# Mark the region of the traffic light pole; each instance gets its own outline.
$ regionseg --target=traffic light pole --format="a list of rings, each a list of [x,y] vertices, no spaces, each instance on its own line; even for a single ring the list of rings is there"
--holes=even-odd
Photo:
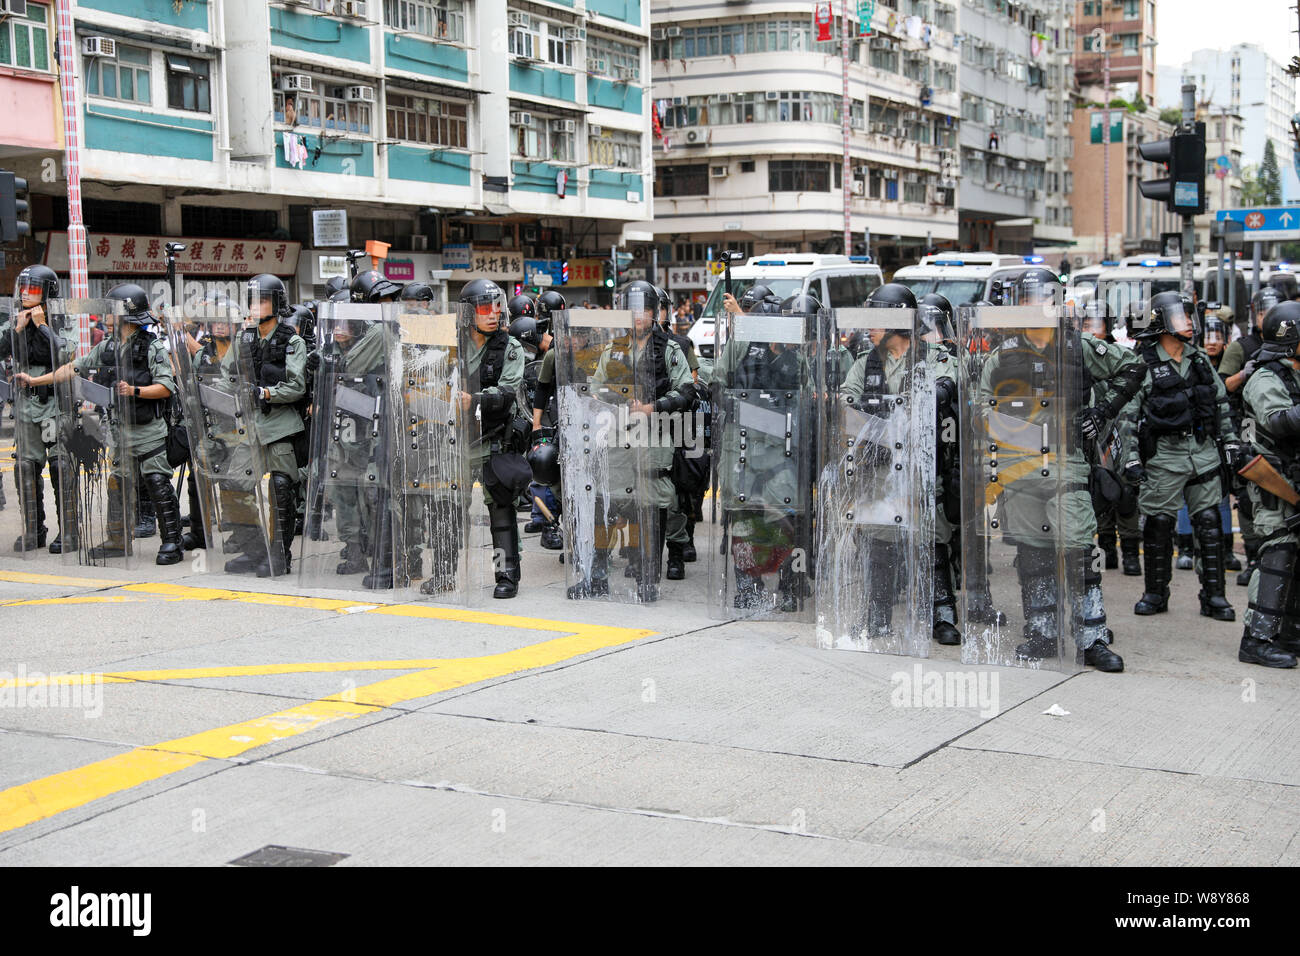
[[[1181,244],[1181,288],[1183,295],[1194,296],[1194,250],[1195,238],[1194,215],[1183,214],[1183,224]],[[1189,130],[1195,128],[1195,84],[1183,84],[1181,88],[1182,96],[1182,116],[1183,126]]]

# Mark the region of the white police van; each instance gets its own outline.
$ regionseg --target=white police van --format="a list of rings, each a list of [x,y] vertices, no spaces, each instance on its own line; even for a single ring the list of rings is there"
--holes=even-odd
[[[763,284],[782,300],[796,294],[811,293],[827,308],[861,307],[869,295],[883,283],[882,271],[868,257],[801,253],[752,256],[745,264],[730,267],[731,292],[737,298],[756,284]],[[704,306],[701,315],[687,334],[700,358],[711,359],[714,355],[717,314],[723,309],[722,298],[725,292],[723,279],[719,277]]]
[[[903,267],[896,271],[891,281],[908,286],[919,300],[925,294],[936,293],[945,296],[954,307],[989,300],[993,281],[1008,282],[1028,269],[1044,265],[1043,257],[1001,254],[986,252],[953,253],[927,255],[916,265]]]

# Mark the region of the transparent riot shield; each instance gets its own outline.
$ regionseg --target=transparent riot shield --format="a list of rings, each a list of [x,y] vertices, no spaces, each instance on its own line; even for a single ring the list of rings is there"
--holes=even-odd
[[[395,305],[344,303],[320,303],[317,330],[320,364],[315,373],[315,390],[311,418],[310,457],[307,487],[306,526],[299,565],[299,583],[308,588],[392,588],[393,556],[391,483],[393,472],[393,377],[400,372],[400,342]]]
[[[10,406],[5,409],[5,435],[0,440],[9,449],[5,457],[6,471],[11,471],[15,497],[0,512],[0,548],[7,548],[12,533],[12,552],[25,557],[46,552],[47,543],[53,544],[56,553],[62,545],[60,530],[64,524],[60,447],[58,439],[58,405],[53,384],[34,386],[19,383],[12,377],[21,373],[34,378],[48,375],[72,357],[71,348],[58,325],[40,304],[18,309],[0,332],[0,359],[9,369],[2,387]]]
[[[713,385],[717,399],[712,426],[714,445],[712,542],[708,550],[712,615],[722,619],[771,619],[812,621],[812,506],[810,460],[815,454],[813,425],[817,344],[817,316],[725,313],[720,317]]]
[[[663,437],[654,433],[656,419],[644,409],[654,401],[654,369],[647,328],[639,329],[631,311],[573,309],[553,314],[558,344],[556,370],[564,532],[569,596],[574,599],[608,598],[622,603],[640,603],[657,598],[657,570],[660,557],[657,474],[652,474],[650,443]]]
[[[61,469],[62,492],[72,509],[65,505],[65,543],[71,534],[77,547],[62,547],[64,563],[133,568],[140,557],[132,539],[140,488],[137,458],[153,451],[158,443],[146,438],[145,418],[159,411],[157,404],[151,411],[118,391],[118,383],[128,380],[134,351],[143,348],[152,331],[123,322],[124,304],[115,300],[52,300],[48,306],[56,324],[70,331],[78,327],[81,314],[101,319],[106,329],[105,337],[87,355],[76,358],[75,372],[54,386],[59,407],[60,440],[67,469]],[[135,331],[124,341],[123,336],[134,327]]]
[[[1075,641],[1096,614],[1085,606],[1085,570],[1094,557],[1095,516],[1087,488],[1088,468],[1075,439],[1075,418],[1084,397],[1078,333],[1063,327],[1059,306],[1050,305],[966,306],[959,311],[959,325],[967,361],[962,388],[962,572],[963,661],[1072,670],[1078,666]]]
[[[266,486],[266,469],[263,449],[256,436],[252,398],[256,377],[236,342],[244,322],[242,312],[230,302],[194,302],[167,310],[171,354],[186,421],[191,454],[189,467],[197,486],[200,514],[191,514],[191,532],[206,541],[205,559],[199,566],[209,572],[252,573],[265,564],[269,566],[275,532]]]
[[[393,433],[392,520],[397,587],[403,599],[421,599],[476,604],[490,575],[492,554],[481,496],[469,457],[474,441],[473,415],[458,400],[464,382],[458,316],[411,310],[412,303],[404,303],[398,318],[401,369],[392,379]]]
[[[933,382],[925,361],[925,345],[917,331],[915,310],[889,308],[835,309],[827,338],[833,344],[842,335],[861,335],[862,348],[837,390],[822,389],[828,405],[818,491],[818,545],[816,567],[818,641],[824,646],[921,657],[928,656],[932,623],[935,448],[936,417]]]

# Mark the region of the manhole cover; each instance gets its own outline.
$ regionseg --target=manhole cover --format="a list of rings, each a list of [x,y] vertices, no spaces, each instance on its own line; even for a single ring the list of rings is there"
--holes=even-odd
[[[330,866],[346,858],[348,854],[273,845],[269,845],[231,861],[229,865],[267,867],[323,867]]]

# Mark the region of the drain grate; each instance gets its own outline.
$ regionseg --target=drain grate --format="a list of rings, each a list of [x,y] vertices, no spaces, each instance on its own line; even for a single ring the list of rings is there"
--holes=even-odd
[[[271,845],[267,845],[257,850],[231,861],[229,865],[260,867],[324,867],[331,866],[346,858],[349,854]]]

